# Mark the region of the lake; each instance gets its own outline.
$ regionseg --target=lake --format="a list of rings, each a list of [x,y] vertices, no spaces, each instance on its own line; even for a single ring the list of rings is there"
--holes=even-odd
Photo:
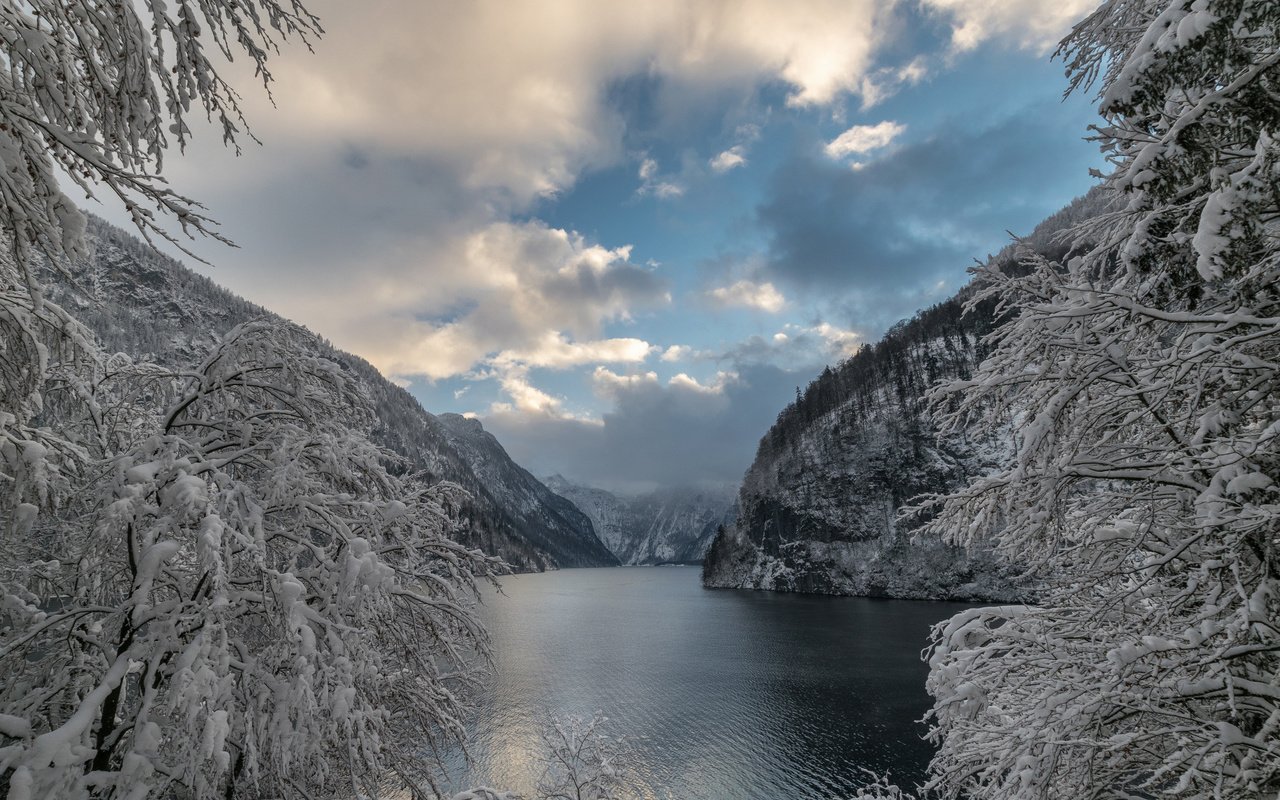
[[[574,569],[504,578],[502,595],[486,592],[482,614],[493,637],[494,671],[470,723],[472,766],[466,775],[455,769],[445,785],[456,790],[482,784],[532,794],[539,774],[540,727],[549,715],[608,716],[605,733],[632,739],[633,797],[702,800],[842,797],[861,783],[864,768],[888,774],[904,788],[921,779],[931,753],[919,720],[931,704],[923,686],[927,670],[920,658],[931,625],[969,606],[958,603],[826,597],[701,588],[699,569],[691,567]]]

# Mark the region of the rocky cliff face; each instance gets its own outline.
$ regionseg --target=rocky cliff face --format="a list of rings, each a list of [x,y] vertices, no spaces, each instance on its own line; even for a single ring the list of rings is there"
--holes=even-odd
[[[483,432],[483,445],[423,409],[409,393],[385,380],[370,364],[315,337],[316,351],[352,369],[375,409],[379,422],[372,438],[403,456],[433,479],[453,481],[471,493],[471,503],[461,511],[470,533],[465,543],[503,558],[519,571],[538,571],[555,567],[616,565],[617,561],[596,536],[587,518],[511,461],[495,439]],[[91,217],[89,228],[90,259],[75,269],[71,279],[48,275],[46,293],[95,331],[106,350],[170,366],[196,362],[231,328],[250,319],[276,316],[236,296],[171,259],[153,252],[133,236]]]
[[[940,436],[922,413],[924,389],[940,380],[966,377],[979,356],[982,320],[961,319],[957,300],[923,314],[812,384],[800,402],[788,408],[763,441],[740,490],[738,518],[713,544],[704,565],[705,585],[819,593],[945,599],[1005,599],[1017,594],[1011,574],[987,553],[970,553],[938,541],[916,541],[897,521],[898,510],[916,495],[958,489],[968,477],[994,467],[1002,452],[998,442],[969,442],[961,438]]]
[[[817,593],[933,599],[1006,600],[1026,595],[1013,568],[982,549],[969,552],[936,540],[919,539],[897,519],[900,509],[919,494],[952,492],[1008,457],[1010,441],[939,435],[925,412],[925,393],[940,382],[968,378],[984,354],[982,339],[997,323],[994,307],[980,307],[966,316],[962,312],[969,290],[892,328],[882,340],[817,378],[764,436],[739,492],[737,519],[715,539],[704,562],[704,585]],[[1101,198],[1090,194],[1044,222],[1024,243],[1056,259],[1063,255],[1054,233],[1097,212]],[[1016,254],[1012,247],[996,257],[1016,266]]]
[[[590,518],[600,539],[626,565],[700,562],[720,526],[732,523],[735,499],[732,490],[678,487],[664,488],[639,496],[619,496],[601,489],[576,485],[557,475],[544,480],[550,489],[571,501]]]

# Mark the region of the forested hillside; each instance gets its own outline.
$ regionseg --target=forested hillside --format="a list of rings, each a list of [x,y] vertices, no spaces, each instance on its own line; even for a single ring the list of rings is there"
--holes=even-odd
[[[316,351],[352,369],[377,412],[374,441],[402,455],[433,478],[460,484],[472,497],[458,509],[465,524],[464,543],[501,557],[519,571],[539,571],[554,567],[611,565],[617,562],[595,536],[588,520],[509,459],[500,446],[473,449],[456,429],[424,410],[406,390],[387,381],[367,361],[336,349],[319,337],[312,337]],[[88,227],[89,258],[68,279],[51,274],[46,278],[48,296],[72,311],[97,334],[105,350],[171,366],[196,363],[234,326],[258,317],[277,317],[151,249],[134,237],[92,217]]]
[[[917,495],[949,492],[1000,465],[1010,454],[1011,434],[996,436],[940,435],[927,413],[926,394],[941,381],[968,379],[985,354],[984,338],[999,322],[996,304],[986,301],[967,314],[963,310],[972,290],[967,286],[952,298],[892,327],[884,337],[839,365],[828,368],[785,408],[763,438],[740,490],[737,519],[716,537],[704,563],[704,582],[710,587],[735,587],[821,593],[947,599],[1000,599],[1020,596],[1029,589],[1016,580],[1017,570],[980,548],[969,550],[913,535],[914,526],[898,521],[899,510]],[[1099,211],[1102,196],[1092,192],[1041,223],[1028,238],[993,257],[1016,271],[1019,246],[1057,258],[1066,253],[1056,234]]]

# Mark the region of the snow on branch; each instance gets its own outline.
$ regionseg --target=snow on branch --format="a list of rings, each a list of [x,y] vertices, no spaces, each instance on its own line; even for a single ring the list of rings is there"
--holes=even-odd
[[[462,738],[462,699],[488,641],[472,610],[477,583],[500,569],[496,560],[452,542],[462,490],[388,472],[394,456],[370,444],[363,432],[373,419],[349,376],[308,347],[308,334],[287,324],[255,323],[235,329],[193,375],[170,377],[167,409],[133,418],[131,440],[118,452],[103,452],[64,504],[42,511],[0,549],[3,633],[0,663],[7,680],[0,692],[0,774],[35,798],[225,797],[241,789],[278,797],[325,797],[345,785],[347,794],[372,796],[390,779],[430,797],[424,754]],[[155,372],[140,382],[124,371],[96,387],[111,403],[130,391],[163,398]]]

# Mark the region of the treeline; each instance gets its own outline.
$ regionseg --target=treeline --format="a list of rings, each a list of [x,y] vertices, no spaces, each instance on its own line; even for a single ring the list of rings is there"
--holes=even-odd
[[[985,355],[983,340],[1000,322],[994,301],[981,301],[966,313],[965,307],[974,292],[966,285],[956,295],[892,326],[878,343],[868,345],[834,367],[829,366],[779,413],[774,425],[760,440],[756,460],[767,460],[793,446],[800,433],[819,419],[840,408],[836,431],[845,426],[857,426],[871,414],[891,408],[898,414],[913,418],[923,412],[922,400],[927,391],[943,380],[968,379],[973,368]],[[1105,210],[1105,197],[1093,190],[1041,222],[1032,234],[988,259],[1000,264],[1003,271],[1017,275],[1024,271],[1019,254],[1026,247],[1054,261],[1063,261],[1073,245],[1062,240],[1060,233],[1078,223],[1097,216]]]

